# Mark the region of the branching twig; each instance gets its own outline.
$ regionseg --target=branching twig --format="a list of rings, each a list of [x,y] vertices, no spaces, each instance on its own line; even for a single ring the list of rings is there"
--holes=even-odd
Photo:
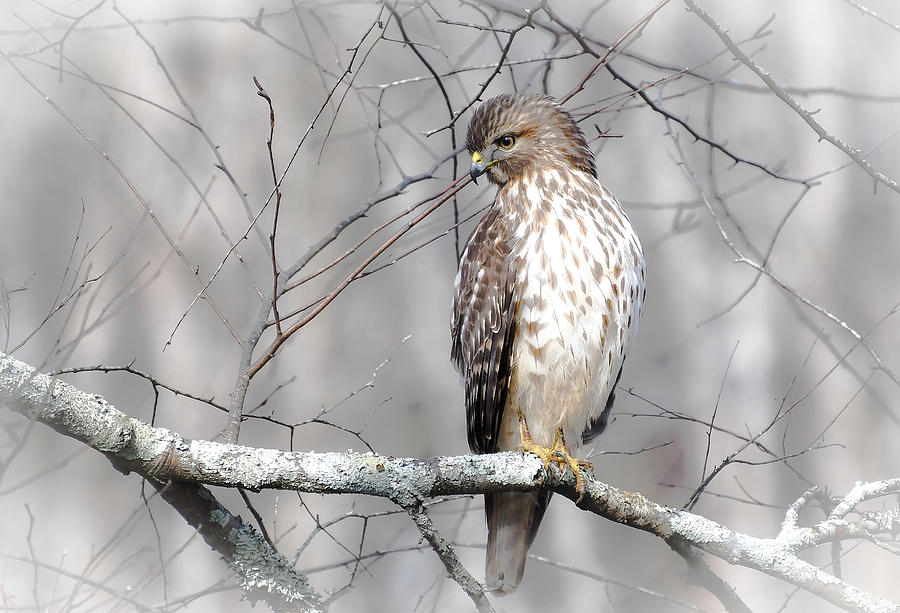
[[[276,253],[276,241],[282,198],[282,194],[275,163],[273,147],[275,122],[276,118],[273,103],[271,97],[261,84],[255,75],[253,81],[257,88],[257,94],[267,102],[269,113],[269,130],[268,137],[266,142],[275,198],[275,208],[271,233],[269,234],[270,254],[272,269],[272,284],[273,284],[271,305],[276,329],[278,335],[282,335],[281,324],[281,319],[278,312],[277,302],[279,295],[279,279],[280,273]]]
[[[412,228],[433,212],[441,205],[452,197],[466,185],[471,182],[471,178],[467,176],[456,181],[452,189],[446,191],[442,197],[409,222],[369,255],[309,313],[274,339],[263,355],[248,369],[247,376],[252,378],[275,354],[279,347],[296,332],[310,322],[325,308],[380,255]]]
[[[37,84],[26,76],[11,59],[8,55],[0,53],[6,58],[9,64],[20,77],[24,81],[50,105],[56,113],[66,121],[113,169],[148,215],[174,252],[178,254],[187,268],[193,271],[192,266],[183,252],[177,245],[135,185],[117,162],[91,137],[85,132],[48,96],[39,88]],[[201,288],[200,295],[205,298],[210,307],[236,340],[239,336],[205,290],[205,286],[197,273],[191,275]]]
[[[506,60],[515,38],[518,33],[525,28],[533,28],[532,20],[536,11],[540,10],[540,7],[525,10],[526,15],[524,21],[514,28],[502,31],[508,34],[508,38],[503,48],[491,74],[480,85],[478,92],[463,106],[456,112],[451,111],[451,118],[448,124],[440,128],[434,129],[425,133],[426,136],[430,136],[443,130],[452,128],[463,114],[477,102],[480,101],[482,96],[494,79],[506,64]],[[433,72],[432,75],[440,84],[440,76]]]
[[[900,185],[895,180],[880,172],[866,159],[861,156],[859,151],[828,132],[824,127],[815,120],[812,113],[807,110],[783,88],[779,86],[769,73],[739,48],[720,24],[696,4],[695,0],[684,0],[689,10],[697,15],[717,35],[736,58],[759,77],[774,94],[783,101],[812,128],[819,138],[830,143],[840,150],[852,160],[878,183],[882,183],[894,191],[900,193]]]
[[[612,66],[608,58],[610,51],[606,52],[602,55],[593,49],[587,42],[585,38],[570,25],[561,20],[558,16],[549,9],[544,8],[551,20],[562,28],[578,42],[585,51],[598,59],[598,66],[602,65],[611,76],[624,84],[636,95],[640,97],[647,106],[667,119],[675,122],[682,126],[695,140],[699,141],[729,157],[735,164],[742,163],[757,168],[768,175],[779,179],[807,185],[806,181],[784,175],[770,169],[758,162],[737,155],[721,143],[702,135],[685,120],[672,113],[653,101],[644,88],[632,82]],[[572,92],[577,92],[577,88]]]

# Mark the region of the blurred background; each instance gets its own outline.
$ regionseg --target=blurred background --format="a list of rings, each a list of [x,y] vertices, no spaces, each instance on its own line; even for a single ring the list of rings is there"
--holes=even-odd
[[[129,365],[171,388],[227,406],[239,365],[239,339],[248,336],[273,277],[267,247],[275,216],[268,148],[269,112],[251,77],[269,92],[276,114],[273,149],[276,172],[284,175],[276,248],[279,265],[288,269],[347,217],[378,200],[294,277],[297,281],[337,258],[384,221],[440,191],[469,168],[463,145],[472,101],[512,90],[567,95],[598,61],[580,43],[601,54],[655,5],[648,1],[549,1],[553,14],[580,34],[574,36],[540,10],[523,29],[525,2],[399,2],[395,14],[377,2],[11,2],[0,7],[0,347],[42,370]],[[840,496],[856,482],[894,477],[900,473],[899,324],[900,197],[819,135],[727,50],[720,38],[679,0],[672,0],[632,36],[565,106],[577,116],[595,151],[600,177],[623,202],[645,246],[649,290],[637,343],[626,362],[612,425],[592,450],[597,478],[678,508],[706,476],[737,450],[740,454],[711,481],[693,510],[740,532],[774,537],[789,505],[814,483]],[[397,242],[312,322],[296,334],[252,381],[244,411],[267,417],[244,422],[242,444],[297,450],[355,450],[416,457],[467,454],[462,386],[449,361],[449,310],[457,253],[496,188],[471,185]],[[224,565],[177,515],[134,476],[122,477],[102,456],[8,411],[0,412],[0,611],[250,611]],[[888,0],[704,2],[713,19],[830,133],[891,179],[898,179],[900,7]],[[281,549],[323,594],[336,594],[329,611],[473,611],[407,516],[387,500],[263,491],[249,496]],[[519,591],[494,603],[498,611],[721,611],[718,601],[690,582],[684,562],[658,539],[580,511],[557,496],[544,521]],[[104,397],[126,413],[194,438],[221,440],[226,414],[125,372],[63,374],[63,380]],[[709,560],[754,611],[834,611],[821,600],[756,572]],[[484,523],[480,497],[436,502],[429,510],[474,576],[483,579]],[[900,601],[894,550],[850,542],[840,553],[843,578],[880,596]],[[278,304],[283,315],[321,298],[399,227],[396,223],[339,264],[287,294]],[[253,519],[237,492],[214,491],[234,513]],[[806,557],[831,572],[832,551],[825,548]],[[813,507],[804,522],[823,518]]]

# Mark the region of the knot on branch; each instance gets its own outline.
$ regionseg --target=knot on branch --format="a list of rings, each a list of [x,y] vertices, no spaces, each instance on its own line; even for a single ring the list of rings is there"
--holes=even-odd
[[[135,437],[133,421],[134,420],[118,412],[114,417],[114,422],[109,426],[98,430],[95,435],[89,438],[87,442],[91,446],[102,452],[107,453],[117,454],[130,446]],[[98,396],[96,402],[106,404],[104,400]]]
[[[146,472],[148,476],[159,479],[172,475],[177,473],[180,467],[177,453],[178,449],[175,441],[171,441],[163,452],[153,457],[146,465]]]
[[[396,471],[389,483],[389,498],[400,507],[406,509],[420,507],[424,500],[431,496],[435,486],[436,477],[440,472],[440,468],[434,460],[415,460],[409,468],[413,470]],[[379,465],[376,465],[376,470],[379,470]],[[380,471],[384,470],[383,464]]]

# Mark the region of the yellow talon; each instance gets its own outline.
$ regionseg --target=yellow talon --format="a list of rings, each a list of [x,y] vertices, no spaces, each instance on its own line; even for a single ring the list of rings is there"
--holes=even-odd
[[[567,466],[571,469],[576,478],[576,490],[579,494],[576,504],[582,500],[585,492],[585,482],[583,474],[584,470],[594,471],[592,463],[586,460],[573,458],[568,451],[561,426],[557,427],[553,447],[549,448],[536,444],[531,437],[524,415],[521,411],[517,411],[523,452],[531,453],[539,457],[543,462],[545,470],[549,470],[550,463],[555,463],[562,471]]]
[[[551,462],[559,464],[559,460],[555,456],[556,450],[536,444],[533,440],[530,434],[524,415],[518,411],[518,415],[523,452],[531,453],[538,456],[542,460],[545,470],[549,470]]]

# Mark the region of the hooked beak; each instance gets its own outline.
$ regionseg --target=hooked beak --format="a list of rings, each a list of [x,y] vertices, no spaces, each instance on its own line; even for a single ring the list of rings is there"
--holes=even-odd
[[[477,151],[473,153],[472,160],[472,164],[470,170],[470,176],[473,182],[477,184],[477,178],[487,172],[489,166],[485,162],[481,153]]]

